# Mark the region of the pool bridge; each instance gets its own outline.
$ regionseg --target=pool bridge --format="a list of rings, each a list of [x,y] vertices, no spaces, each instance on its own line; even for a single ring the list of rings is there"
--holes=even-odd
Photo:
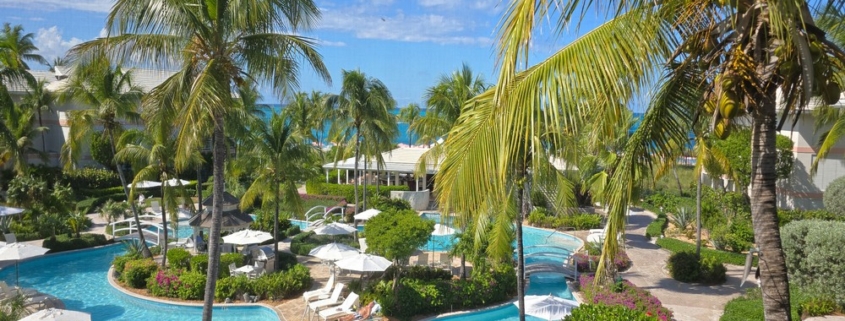
[[[527,246],[523,248],[525,258],[551,258],[557,260],[559,259],[563,263],[544,261],[525,264],[525,277],[529,277],[532,273],[554,273],[563,275],[565,278],[574,280],[578,278],[577,267],[571,264],[571,260],[572,252],[568,249],[564,247],[546,244]]]
[[[163,232],[164,228],[158,220],[161,218],[157,215],[146,214],[138,216],[140,226],[140,230],[144,235],[146,241],[154,245],[159,245],[163,237]],[[106,232],[116,240],[140,239],[138,232],[139,228],[135,223],[134,217],[110,223],[111,233]],[[116,236],[118,234],[123,234],[119,232],[127,232],[127,234]]]
[[[313,230],[313,229],[323,225],[326,220],[334,216],[338,216],[342,218],[344,210],[344,207],[338,206],[329,207],[320,205],[310,208],[304,215],[307,226],[304,230],[307,231]]]

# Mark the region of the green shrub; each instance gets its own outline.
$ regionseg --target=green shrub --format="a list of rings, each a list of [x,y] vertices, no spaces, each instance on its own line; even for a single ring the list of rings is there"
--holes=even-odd
[[[723,284],[726,280],[726,273],[727,269],[722,263],[717,261],[714,257],[704,257],[701,259],[700,266],[701,270],[699,282],[706,284]]]
[[[292,226],[285,230],[284,233],[287,237],[292,237],[297,235],[301,233],[301,229],[300,228],[298,225],[292,225]]]
[[[206,282],[206,274],[192,271],[181,274],[179,277],[181,283],[177,291],[177,298],[185,300],[199,300],[203,299]]]
[[[107,240],[103,234],[81,234],[80,238],[70,237],[63,235],[58,235],[54,238],[46,238],[42,243],[42,247],[50,249],[50,253],[58,253],[58,252],[82,249],[114,243],[113,240]]]
[[[451,272],[446,270],[429,266],[411,266],[403,268],[399,278],[410,278],[424,281],[443,280],[450,280],[452,276]],[[393,280],[394,275],[397,271],[398,267],[392,264],[384,273],[382,279],[386,281]]]
[[[721,251],[711,249],[702,247],[701,252],[702,258],[711,257],[717,262],[725,264],[730,264],[742,266],[745,266],[746,255],[744,254]],[[694,252],[696,249],[696,245],[675,239],[671,238],[661,238],[657,240],[656,244],[662,248],[674,253],[686,251],[690,251]],[[755,267],[757,264],[757,259],[755,256],[753,263]]]
[[[565,316],[564,321],[588,321],[603,320],[626,321],[657,321],[658,318],[648,315],[644,312],[629,309],[623,306],[609,306],[601,304],[583,304],[572,310],[571,315]]]
[[[118,277],[120,277],[124,270],[126,263],[132,260],[138,259],[136,257],[129,255],[122,255],[120,256],[116,256],[112,262],[113,267],[114,265],[114,270],[116,273]]]
[[[281,251],[276,254],[276,266],[277,270],[287,270],[291,268],[298,263],[297,256],[294,254],[282,251]]]
[[[763,309],[761,290],[756,287],[748,290],[741,296],[733,299],[726,304],[722,315],[719,321],[765,321]],[[790,299],[792,320],[801,320],[799,313],[801,303],[808,299],[793,287],[791,287]]]
[[[185,269],[189,268],[191,260],[191,254],[187,250],[180,248],[173,248],[168,250],[167,255],[167,260],[170,267],[177,269]]]
[[[251,284],[252,291],[261,298],[267,298],[274,300],[291,297],[300,294],[310,287],[313,280],[310,275],[310,270],[303,265],[299,264],[285,271],[264,275],[254,280]]]
[[[527,220],[530,225],[541,227],[554,229],[566,227],[571,227],[577,230],[583,230],[597,228],[601,227],[601,216],[594,214],[580,213],[553,215],[543,208],[535,208],[529,215]]]
[[[672,320],[672,311],[662,305],[659,299],[658,299],[645,290],[637,287],[626,280],[617,281],[613,286],[603,286],[596,284],[594,276],[583,274],[579,277],[579,281],[584,299],[584,303],[601,304],[609,306],[620,306],[656,317],[660,320]]]
[[[75,190],[90,189],[103,189],[117,186],[121,186],[120,180],[117,174],[111,170],[95,168],[85,168],[79,169],[65,171],[62,176],[62,181],[70,185],[71,188]]]
[[[346,184],[325,183],[320,179],[306,181],[306,190],[308,194],[319,195],[329,195],[340,196],[348,200],[354,200],[354,185]],[[384,197],[389,197],[391,191],[408,191],[409,189],[407,185],[402,185],[380,186],[378,194],[376,190],[376,186],[367,185],[367,195],[378,195]],[[359,193],[362,193],[361,188],[364,186],[359,186]]]
[[[190,266],[192,271],[205,274],[207,272],[208,262],[209,259],[207,254],[198,254],[190,259]]]
[[[179,277],[181,270],[172,270],[160,270],[153,276],[147,279],[147,284],[146,286],[148,290],[153,296],[164,297],[171,297],[173,298],[178,297],[178,290],[181,285]]]
[[[225,253],[227,254],[222,254],[220,258],[218,278],[226,277],[230,276],[229,265],[233,263],[237,266],[242,266],[243,262],[244,256],[239,253]]]
[[[126,262],[125,267],[121,275],[122,281],[128,286],[135,288],[145,288],[147,283],[147,279],[154,275],[158,269],[158,265],[151,259],[138,259]]]
[[[668,222],[666,218],[657,218],[647,225],[645,237],[649,239],[662,237],[665,229],[668,225]]]
[[[711,233],[710,238],[716,248],[720,250],[728,250],[732,252],[738,253],[749,250],[754,240],[753,230],[750,221],[736,221],[732,224],[728,225],[722,225],[712,230]]]
[[[805,301],[801,303],[798,310],[798,314],[805,317],[821,316],[833,314],[837,308],[836,302],[829,298],[812,298],[812,299]]]
[[[841,217],[845,215],[845,176],[836,179],[829,183],[823,194],[823,202],[826,210],[836,214]]]
[[[781,234],[787,269],[789,273],[790,284],[795,284],[811,291],[814,295],[831,298],[841,305],[845,305],[845,258],[842,254],[842,246],[845,242],[845,222],[836,222],[812,220],[792,222],[781,229]]]
[[[841,221],[845,221],[845,216],[840,216],[824,209],[812,210],[798,210],[780,209],[779,207],[778,212],[779,226],[782,227],[792,221],[809,220]]]
[[[223,278],[217,281],[215,291],[215,299],[219,301],[225,301],[225,299],[236,299],[241,298],[244,293],[254,293],[251,289],[251,282],[246,275],[241,275],[234,277],[229,277]]]
[[[701,276],[701,266],[697,256],[691,252],[677,252],[679,253],[674,253],[668,258],[667,266],[673,279],[686,283],[697,282]]]

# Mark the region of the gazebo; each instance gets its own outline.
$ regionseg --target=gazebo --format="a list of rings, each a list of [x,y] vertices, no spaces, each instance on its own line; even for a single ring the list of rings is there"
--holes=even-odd
[[[221,227],[222,230],[238,230],[248,228],[253,221],[251,216],[242,212],[239,208],[240,200],[227,192],[224,192],[223,203],[223,209]],[[212,221],[211,212],[213,203],[211,195],[202,201],[203,211],[189,219],[189,225],[196,229],[205,228],[211,229],[212,225]]]

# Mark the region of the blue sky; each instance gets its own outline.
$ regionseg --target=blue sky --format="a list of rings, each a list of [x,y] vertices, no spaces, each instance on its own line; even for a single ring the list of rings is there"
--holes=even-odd
[[[332,76],[333,84],[328,86],[305,68],[301,77],[300,90],[308,92],[315,90],[332,93],[338,93],[342,70],[360,69],[364,73],[385,83],[391,91],[400,108],[410,103],[418,103],[424,107],[424,95],[427,88],[433,86],[442,75],[451,73],[465,63],[489,82],[495,81],[495,43],[496,28],[507,1],[493,0],[315,0],[322,13],[322,18],[313,30],[303,35],[318,39],[319,49]],[[107,0],[0,0],[0,22],[23,25],[26,32],[34,33],[36,44],[41,50],[41,54],[50,61],[74,45],[102,35],[106,15],[113,1]],[[531,61],[538,61],[549,55],[572,35],[556,41],[540,35],[540,45],[534,45]],[[264,95],[264,102],[273,103],[279,100],[267,91]],[[589,18],[581,30],[589,30],[593,20]]]

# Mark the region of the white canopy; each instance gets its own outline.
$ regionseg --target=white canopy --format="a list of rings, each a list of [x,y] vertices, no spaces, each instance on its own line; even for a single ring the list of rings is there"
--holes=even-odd
[[[335,262],[335,266],[342,269],[359,272],[380,272],[385,271],[388,267],[392,265],[392,262],[383,257],[369,254],[357,254],[357,255],[345,258]]]
[[[368,209],[364,211],[353,216],[355,220],[360,220],[365,221],[370,219],[378,215],[381,211],[377,209]]]
[[[163,182],[165,186],[171,187],[175,186],[186,185],[190,183],[189,181],[180,179],[177,179],[173,178],[175,179],[170,179]]]
[[[357,231],[356,228],[342,223],[334,222],[317,228],[313,231],[318,235],[345,235],[353,233]]]
[[[23,212],[23,209],[11,207],[8,207],[0,205],[0,217],[5,216],[7,216],[19,214]]]
[[[556,297],[550,294],[548,295],[533,295],[525,296],[525,313],[532,316],[547,320],[558,320],[562,319],[571,313],[572,308],[579,306],[579,302]],[[518,302],[513,303],[518,306]]]
[[[10,243],[0,249],[0,261],[7,260],[20,260],[36,256],[42,255],[49,251],[49,249],[38,246],[32,245],[25,243]]]
[[[359,252],[357,249],[348,245],[340,243],[331,243],[322,245],[315,248],[310,251],[309,254],[310,255],[318,258],[324,260],[336,261],[344,258],[353,256],[358,254]]]
[[[139,182],[135,183],[135,188],[146,188],[159,187],[163,184],[161,182],[144,180]],[[130,188],[132,187],[132,184],[128,184],[127,187]]]
[[[246,230],[242,230],[223,237],[224,243],[234,244],[238,245],[257,244],[273,239],[272,235],[266,232],[247,229]]]
[[[87,313],[76,311],[51,308],[38,311],[20,320],[21,321],[91,321],[91,316]]]
[[[439,223],[434,225],[434,230],[431,234],[431,235],[436,236],[443,236],[452,235],[456,233],[456,230],[446,225],[440,224]]]

